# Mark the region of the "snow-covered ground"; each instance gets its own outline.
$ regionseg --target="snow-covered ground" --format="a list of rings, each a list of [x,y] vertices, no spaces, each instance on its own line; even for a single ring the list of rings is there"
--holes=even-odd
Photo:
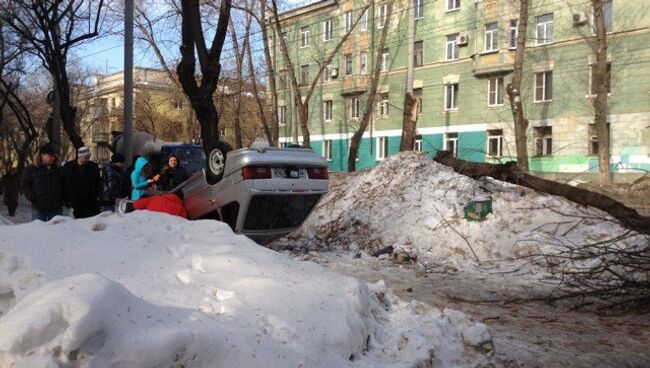
[[[163,214],[140,211],[123,216],[106,213],[83,221],[60,216],[47,223],[38,222],[0,227],[0,367],[52,367],[63,366],[94,367],[424,367],[471,367],[494,364],[491,335],[487,327],[454,310],[433,308],[417,301],[403,302],[381,283],[370,284],[329,271],[313,262],[296,260],[259,246],[245,237],[233,234],[227,225],[214,221],[189,221]]]

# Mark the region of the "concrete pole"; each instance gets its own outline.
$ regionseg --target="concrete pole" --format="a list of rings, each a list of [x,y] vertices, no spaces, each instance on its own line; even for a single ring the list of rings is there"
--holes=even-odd
[[[134,11],[134,0],[125,0],[125,9],[124,26],[125,30],[124,57],[124,93],[123,114],[124,126],[122,152],[125,156],[127,165],[132,162],[133,151],[132,147],[133,127],[133,29],[134,23],[133,19]]]

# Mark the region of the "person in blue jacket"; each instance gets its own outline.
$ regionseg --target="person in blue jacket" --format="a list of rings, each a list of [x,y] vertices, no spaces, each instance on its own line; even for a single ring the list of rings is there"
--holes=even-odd
[[[144,156],[139,156],[135,163],[133,172],[131,174],[131,178],[132,188],[131,199],[136,200],[150,195],[150,189],[157,181],[160,175],[156,175],[152,177],[149,169],[153,165],[150,165],[150,159]]]

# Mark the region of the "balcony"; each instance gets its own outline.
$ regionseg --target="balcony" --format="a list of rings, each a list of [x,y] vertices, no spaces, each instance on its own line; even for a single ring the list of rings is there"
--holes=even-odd
[[[100,133],[93,133],[92,136],[92,142],[98,144],[107,144],[109,141],[109,133],[102,132]]]
[[[478,54],[474,60],[474,76],[481,76],[491,74],[501,74],[513,71],[514,67],[514,51],[507,51],[502,49],[497,52]]]
[[[354,75],[341,78],[342,82],[341,94],[344,95],[356,94],[363,93],[367,91],[368,79],[369,79],[367,75]]]

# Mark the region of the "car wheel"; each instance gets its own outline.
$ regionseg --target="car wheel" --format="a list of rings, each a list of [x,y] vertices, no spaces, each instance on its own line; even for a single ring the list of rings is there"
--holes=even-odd
[[[208,151],[206,158],[206,178],[209,184],[214,184],[221,180],[224,174],[227,153],[231,151],[232,147],[226,143],[218,140]]]

